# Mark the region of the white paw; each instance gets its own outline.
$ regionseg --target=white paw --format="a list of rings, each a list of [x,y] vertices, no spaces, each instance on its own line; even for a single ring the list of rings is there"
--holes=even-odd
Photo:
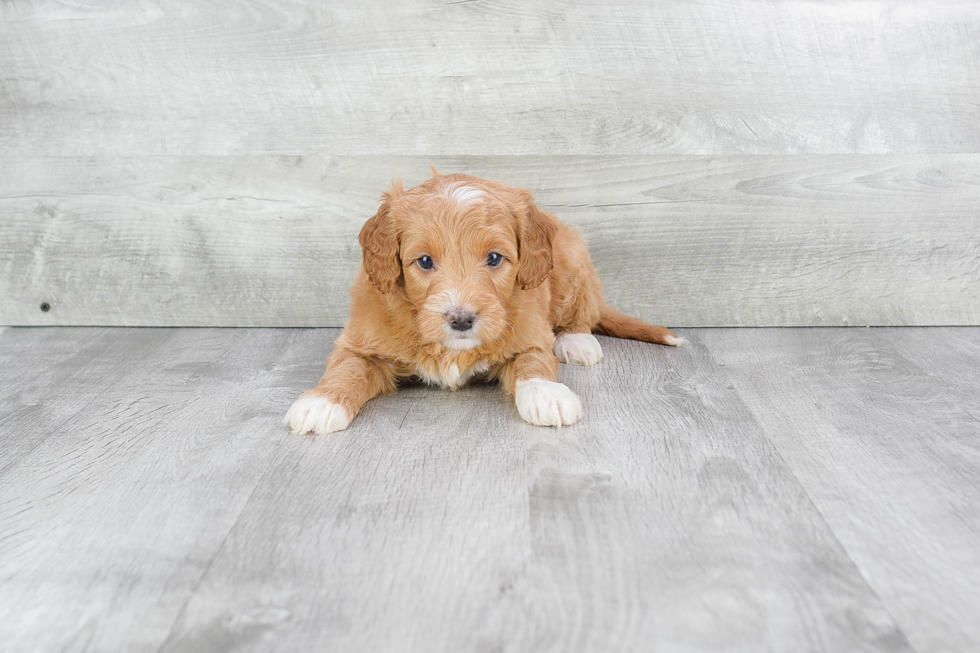
[[[302,396],[295,401],[286,413],[284,423],[292,432],[300,434],[325,434],[345,429],[349,424],[351,420],[345,408],[321,396]]]
[[[562,333],[556,340],[554,351],[555,355],[563,362],[567,364],[589,366],[597,364],[602,358],[602,350],[599,342],[593,335],[582,333]]]
[[[516,405],[519,413],[524,420],[534,425],[558,427],[573,424],[581,419],[582,407],[579,398],[566,386],[560,383],[535,378],[517,382],[515,394]]]

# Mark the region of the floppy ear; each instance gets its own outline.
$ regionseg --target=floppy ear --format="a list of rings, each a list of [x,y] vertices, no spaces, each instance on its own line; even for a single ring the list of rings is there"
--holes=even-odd
[[[401,262],[399,256],[399,243],[390,214],[390,202],[403,194],[400,180],[392,184],[392,190],[384,194],[382,204],[375,215],[364,224],[359,235],[359,242],[361,246],[363,266],[372,285],[382,293],[390,292],[401,273]]]
[[[518,267],[517,280],[520,287],[525,290],[537,287],[546,279],[553,267],[552,242],[558,230],[557,220],[551,215],[542,211],[534,204],[533,197],[529,192],[521,190],[519,206],[517,213],[519,235],[518,242]]]

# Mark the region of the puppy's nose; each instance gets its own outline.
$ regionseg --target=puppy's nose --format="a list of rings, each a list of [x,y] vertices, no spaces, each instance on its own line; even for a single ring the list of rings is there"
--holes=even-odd
[[[460,331],[466,331],[471,328],[477,316],[474,312],[466,309],[454,309],[447,314],[447,318],[453,330]]]

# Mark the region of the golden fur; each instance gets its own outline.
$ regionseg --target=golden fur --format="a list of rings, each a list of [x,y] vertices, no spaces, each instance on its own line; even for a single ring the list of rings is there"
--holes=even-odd
[[[556,335],[600,333],[673,345],[679,342],[671,331],[624,315],[604,304],[600,283],[581,234],[536,206],[529,191],[462,174],[441,175],[433,168],[433,178],[406,192],[399,181],[385,194],[377,214],[365,223],[359,237],[364,259],[351,288],[351,317],[329,357],[325,372],[317,387],[303,394],[286,416],[286,423],[294,432],[319,433],[345,428],[366,401],[377,395],[394,392],[399,382],[414,377],[455,390],[474,376],[499,380],[505,390],[518,398],[518,409],[527,421],[558,426],[576,421],[581,409],[571,391],[557,383]],[[453,310],[476,315],[472,330],[456,333],[446,322]],[[601,354],[597,340],[576,342],[597,351],[585,364],[596,363]],[[422,269],[418,260],[427,255],[433,262],[432,269]],[[501,255],[499,266],[489,264],[491,251]]]

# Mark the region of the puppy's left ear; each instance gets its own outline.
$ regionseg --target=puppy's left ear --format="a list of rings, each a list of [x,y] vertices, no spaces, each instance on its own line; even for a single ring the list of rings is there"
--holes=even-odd
[[[359,235],[359,242],[362,248],[363,266],[371,284],[382,293],[390,292],[401,273],[401,262],[399,256],[399,244],[391,215],[391,202],[404,194],[400,180],[393,183],[391,191],[384,193],[382,204],[375,215],[364,224]]]
[[[521,188],[519,192],[516,211],[519,233],[518,269],[517,280],[520,287],[525,290],[535,288],[545,280],[553,267],[552,242],[558,231],[558,224],[554,216],[539,209],[535,204],[531,194]]]

